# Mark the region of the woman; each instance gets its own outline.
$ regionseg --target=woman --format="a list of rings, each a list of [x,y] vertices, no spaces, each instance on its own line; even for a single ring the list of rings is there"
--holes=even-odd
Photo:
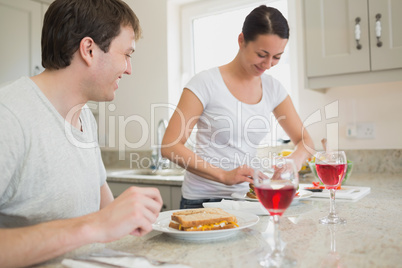
[[[162,143],[162,155],[183,167],[187,170],[182,188],[181,209],[202,207],[202,202],[215,202],[225,198],[230,198],[233,192],[248,191],[254,165],[257,146],[269,131],[271,111],[296,146],[295,151],[288,157],[294,160],[298,169],[310,155],[304,145],[313,147],[312,142],[299,117],[287,92],[279,82],[264,72],[278,63],[288,41],[289,35],[289,28],[286,20],[278,10],[263,5],[256,8],[246,17],[242,31],[238,37],[239,51],[234,60],[225,65],[201,72],[191,79],[184,89],[177,108],[170,121]],[[195,124],[197,124],[196,144],[195,153],[187,148],[185,144]]]

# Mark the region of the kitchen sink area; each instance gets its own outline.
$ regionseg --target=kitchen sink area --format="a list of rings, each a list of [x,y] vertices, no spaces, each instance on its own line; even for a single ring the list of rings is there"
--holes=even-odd
[[[152,151],[150,161],[152,164],[152,168],[107,169],[107,182],[115,198],[126,190],[131,187],[151,187],[156,188],[160,191],[163,201],[162,211],[172,210],[180,208],[181,192],[181,186],[183,182],[185,170],[176,166],[176,167],[167,159],[162,156],[160,146],[168,123],[166,120],[162,119],[157,123],[157,143],[159,147],[155,147]]]
[[[107,174],[113,177],[122,177],[145,178],[150,177],[154,178],[155,176],[164,177],[170,177],[174,176],[175,177],[179,177],[184,175],[184,170],[180,169],[127,169],[129,170],[124,170],[112,171]]]

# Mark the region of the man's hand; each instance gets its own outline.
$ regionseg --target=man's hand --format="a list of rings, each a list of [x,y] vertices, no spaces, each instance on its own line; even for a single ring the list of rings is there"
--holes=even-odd
[[[98,236],[97,242],[109,242],[120,238],[128,234],[132,234],[137,236],[141,236],[146,234],[152,230],[152,224],[156,221],[163,203],[162,199],[157,188],[152,188],[130,187],[111,203],[100,211],[93,214],[92,220],[93,220],[92,224],[95,228],[94,236]]]

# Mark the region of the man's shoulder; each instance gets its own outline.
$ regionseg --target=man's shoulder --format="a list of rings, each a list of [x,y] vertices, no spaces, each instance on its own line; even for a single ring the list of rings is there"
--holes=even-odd
[[[23,124],[30,120],[34,115],[36,110],[37,104],[36,106],[37,101],[35,101],[37,95],[33,86],[28,77],[23,77],[19,79],[7,84],[0,88],[0,116],[4,118],[8,118],[9,123],[13,125]]]
[[[26,77],[22,77],[16,80],[7,82],[0,85],[0,101],[3,105],[26,98],[28,93],[32,92],[33,87],[29,80],[30,79]]]

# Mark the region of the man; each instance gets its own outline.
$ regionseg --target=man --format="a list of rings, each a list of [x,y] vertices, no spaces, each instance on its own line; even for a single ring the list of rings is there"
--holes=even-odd
[[[131,74],[130,57],[141,34],[141,30],[136,15],[122,0],[55,0],[46,12],[42,34],[42,64],[45,68],[45,72],[30,78],[24,77],[0,89],[0,263],[2,267],[26,266],[47,260],[89,243],[113,241],[129,234],[140,236],[150,232],[162,206],[162,201],[159,191],[154,188],[130,188],[114,200],[106,181],[106,174],[96,140],[96,124],[93,116],[85,104],[88,100],[99,101],[109,101],[113,99],[123,74]]]

